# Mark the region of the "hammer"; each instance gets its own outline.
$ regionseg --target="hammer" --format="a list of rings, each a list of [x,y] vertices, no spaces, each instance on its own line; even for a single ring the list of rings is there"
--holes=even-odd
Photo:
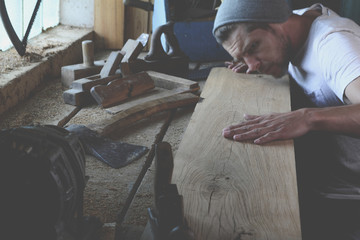
[[[76,80],[82,78],[97,74],[100,72],[105,63],[105,61],[95,61],[94,63],[94,45],[92,41],[90,40],[86,40],[82,42],[82,49],[83,63],[73,65],[63,66],[61,69],[61,78],[62,84],[66,87],[70,87],[71,83]]]

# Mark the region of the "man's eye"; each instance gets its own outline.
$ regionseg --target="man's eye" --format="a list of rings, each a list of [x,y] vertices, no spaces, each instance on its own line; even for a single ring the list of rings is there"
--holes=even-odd
[[[255,52],[258,46],[258,42],[253,42],[248,50],[248,53],[251,54]]]

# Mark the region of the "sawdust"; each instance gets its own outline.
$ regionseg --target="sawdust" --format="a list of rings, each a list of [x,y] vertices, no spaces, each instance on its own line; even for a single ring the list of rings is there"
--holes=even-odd
[[[55,51],[51,52],[47,51],[53,49],[63,45],[60,43],[55,43],[49,42],[42,46],[34,46],[30,44],[27,46],[25,56],[20,56],[14,48],[12,48],[6,51],[0,51],[0,75],[17,69],[18,68],[30,65],[32,63],[40,62],[46,57],[48,57],[56,53]]]

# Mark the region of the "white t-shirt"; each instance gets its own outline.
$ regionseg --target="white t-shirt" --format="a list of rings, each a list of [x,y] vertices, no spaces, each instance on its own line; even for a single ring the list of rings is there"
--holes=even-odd
[[[289,73],[303,89],[305,93],[315,105],[320,107],[341,105],[344,104],[344,90],[348,84],[360,75],[360,28],[356,23],[349,19],[341,17],[331,10],[320,4],[316,4],[308,8],[294,11],[294,13],[300,15],[309,10],[320,10],[323,14],[316,18],[311,27],[307,40],[301,50],[289,65],[288,69]]]

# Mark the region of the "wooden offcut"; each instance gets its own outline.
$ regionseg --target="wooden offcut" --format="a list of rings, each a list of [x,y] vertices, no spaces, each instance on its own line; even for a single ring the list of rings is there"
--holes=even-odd
[[[202,101],[197,104],[174,160],[174,169],[172,182],[176,184],[184,198],[184,213],[189,226],[195,234],[195,239],[210,239],[285,240],[301,239],[300,221],[293,142],[292,140],[274,142],[260,146],[249,142],[239,143],[222,137],[222,129],[228,126],[242,121],[244,114],[262,114],[274,112],[290,112],[289,82],[287,77],[279,79],[264,75],[250,75],[235,73],[225,68],[214,68],[208,78],[201,95]]]
[[[99,121],[89,126],[93,130],[99,133],[104,136],[115,136],[125,128],[138,121],[159,112],[187,106],[197,104],[199,97],[191,93],[183,93],[165,97],[160,99],[156,99],[137,105],[132,106],[125,110],[113,115],[113,117],[109,119]]]

